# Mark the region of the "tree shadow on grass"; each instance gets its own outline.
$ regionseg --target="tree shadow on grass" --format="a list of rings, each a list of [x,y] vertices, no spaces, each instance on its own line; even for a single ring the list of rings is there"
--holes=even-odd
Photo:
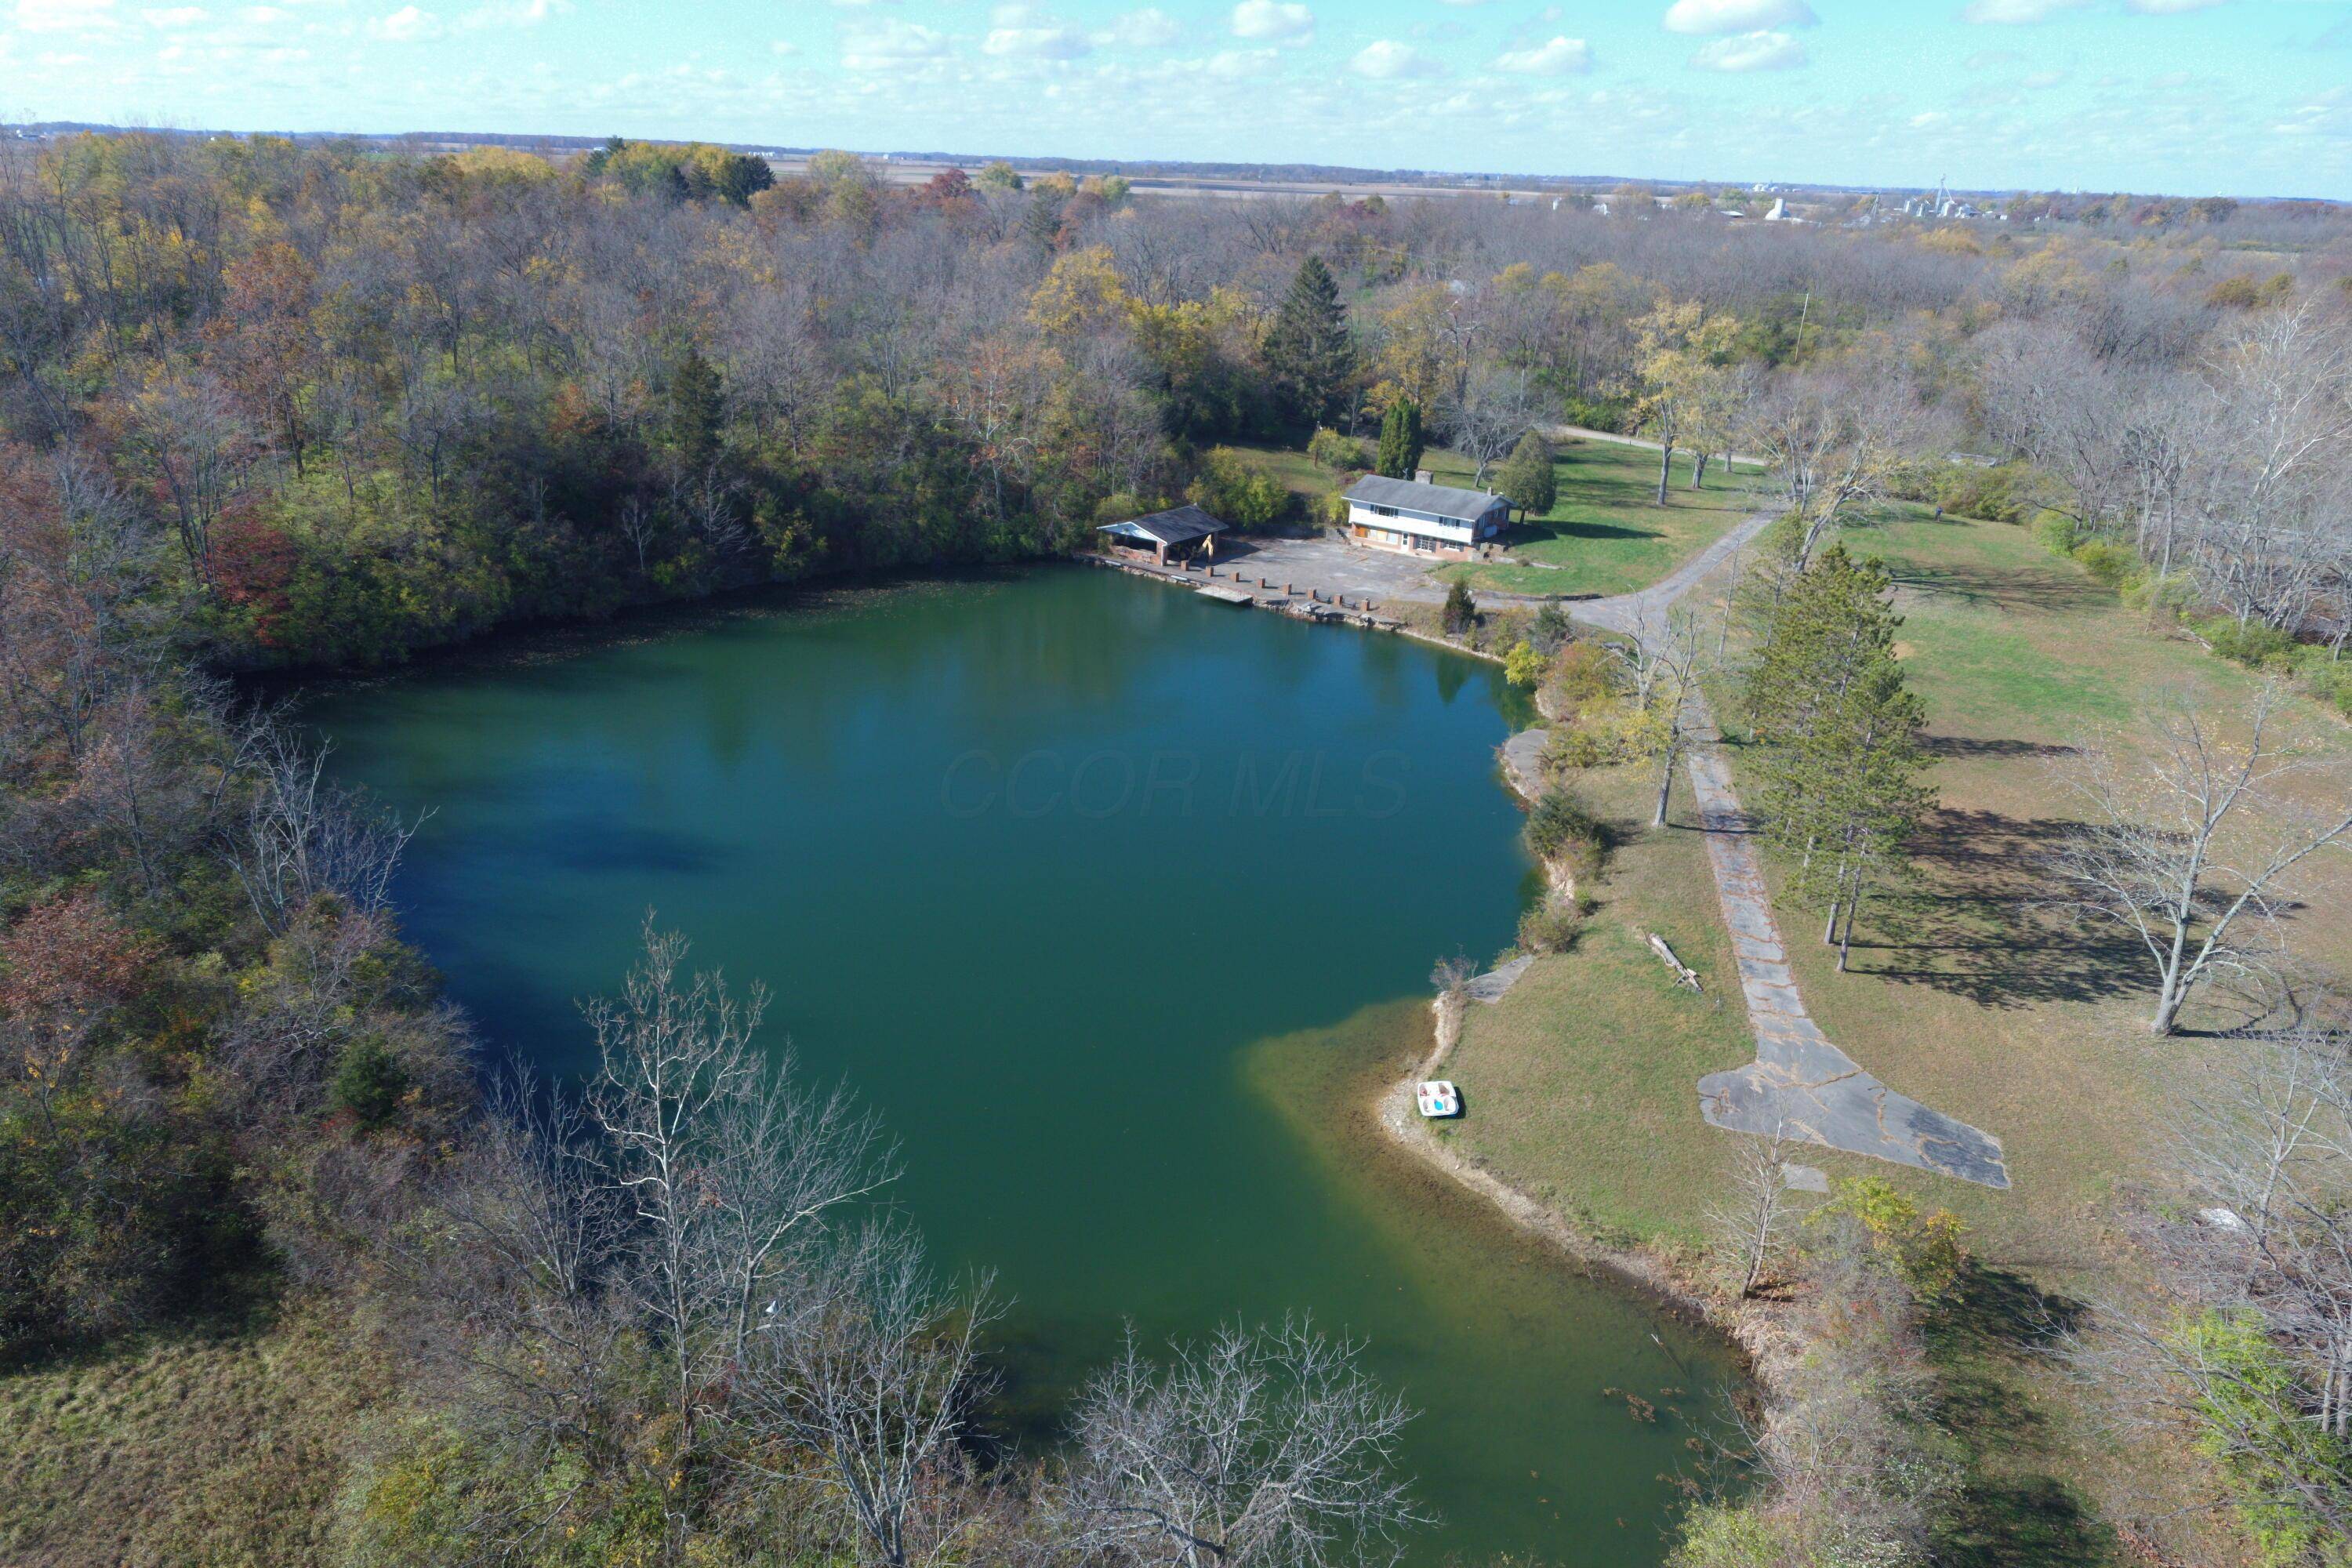
[[[1968,1470],[1955,1503],[1937,1526],[1934,1561],[1973,1568],[2052,1568],[2107,1563],[2117,1560],[2115,1533],[2064,1481],[2038,1468],[2052,1446],[2048,1419],[2027,1394],[2021,1378],[2030,1358],[2081,1322],[2086,1309],[2080,1301],[2042,1290],[2014,1271],[1972,1265],[1953,1296],[1928,1313],[1925,1323],[1929,1362],[1936,1375],[1936,1419],[1958,1445]]]
[[[1971,1474],[1956,1502],[1934,1532],[1932,1561],[1948,1568],[2088,1568],[2121,1562],[2116,1532],[2063,1482],[2048,1475],[2011,1479]]]
[[[2053,572],[1958,565],[1927,566],[1910,564],[1891,573],[1895,589],[1956,599],[1970,605],[2012,611],[2069,612],[2114,606],[2115,595],[2089,578]]]
[[[1910,890],[1865,912],[1853,970],[1948,992],[1991,1007],[2024,1007],[2053,1002],[2097,1001],[2146,991],[2144,949],[2119,927],[2084,924],[2055,904],[2061,889],[2049,868],[2051,858],[2083,827],[2063,819],[2021,818],[1993,811],[1945,809],[1927,817],[1910,847],[1918,879]]]
[[[2053,760],[2078,755],[2078,747],[2022,740],[1930,734],[1918,736],[1919,751],[1933,761],[1987,759],[2033,759]]]
[[[1654,539],[1664,537],[1663,530],[1643,529],[1594,521],[1559,521],[1522,523],[1514,527],[1504,536],[1507,548],[1518,548],[1556,540]]]

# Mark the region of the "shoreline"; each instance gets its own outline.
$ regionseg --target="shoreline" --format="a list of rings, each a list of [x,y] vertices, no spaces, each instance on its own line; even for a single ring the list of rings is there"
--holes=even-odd
[[[1695,1284],[1667,1256],[1644,1243],[1624,1247],[1604,1243],[1580,1229],[1564,1214],[1441,1142],[1413,1108],[1416,1084],[1440,1068],[1454,1044],[1447,1032],[1447,999],[1432,1001],[1433,1042],[1431,1051],[1356,1108],[1370,1117],[1389,1149],[1472,1196],[1520,1233],[1532,1237],[1582,1268],[1610,1276],[1619,1286],[1647,1298],[1678,1318],[1704,1324],[1737,1350],[1757,1388],[1768,1422],[1787,1393],[1790,1373],[1806,1352],[1770,1301],[1727,1302]]]

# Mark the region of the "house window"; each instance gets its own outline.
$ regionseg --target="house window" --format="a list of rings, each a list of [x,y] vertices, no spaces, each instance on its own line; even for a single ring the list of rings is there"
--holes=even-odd
[[[1397,510],[1392,507],[1375,505],[1370,509],[1375,515],[1385,517],[1393,517],[1397,515]]]

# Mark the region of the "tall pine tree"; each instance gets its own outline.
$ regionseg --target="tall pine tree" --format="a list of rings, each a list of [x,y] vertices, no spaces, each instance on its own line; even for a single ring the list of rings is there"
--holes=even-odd
[[[690,472],[700,472],[709,468],[719,452],[724,418],[723,388],[719,372],[696,348],[689,346],[673,371],[669,389],[669,433],[682,468]]]
[[[1827,910],[1824,940],[1840,947],[1839,968],[1846,967],[1857,910],[1871,895],[1904,872],[1906,843],[1934,796],[1918,780],[1926,763],[1916,739],[1926,720],[1921,701],[1906,689],[1893,640],[1901,621],[1888,604],[1889,574],[1877,561],[1857,561],[1834,545],[1788,584],[1748,689],[1754,736],[1760,744],[1766,841],[1796,862],[1790,890],[1811,907]]]
[[[1383,418],[1376,459],[1376,471],[1386,478],[1411,479],[1416,472],[1424,446],[1419,404],[1411,399],[1400,399],[1390,406]]]
[[[1355,368],[1355,354],[1335,279],[1319,258],[1310,256],[1301,264],[1276,317],[1265,344],[1265,357],[1270,376],[1293,419],[1311,426],[1326,421]]]
[[[1551,448],[1541,434],[1530,429],[1519,441],[1499,472],[1498,489],[1521,512],[1523,519],[1550,510],[1557,500],[1557,483]]]

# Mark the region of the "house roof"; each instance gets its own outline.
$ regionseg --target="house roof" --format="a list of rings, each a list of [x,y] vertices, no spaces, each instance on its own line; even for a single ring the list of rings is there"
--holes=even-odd
[[[1474,521],[1502,502],[1501,497],[1486,491],[1443,487],[1368,474],[1349,488],[1344,496],[1349,500],[1424,513],[1449,521]]]
[[[1146,540],[1160,544],[1175,544],[1225,531],[1228,526],[1197,506],[1189,504],[1124,522],[1104,525],[1097,531]]]

